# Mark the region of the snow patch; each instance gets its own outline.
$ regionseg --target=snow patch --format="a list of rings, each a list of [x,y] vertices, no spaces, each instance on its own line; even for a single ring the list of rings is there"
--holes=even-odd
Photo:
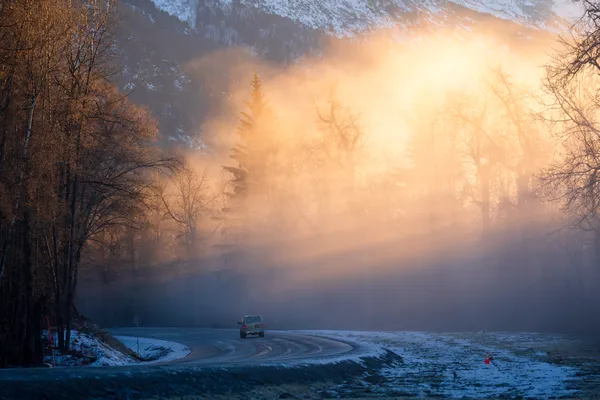
[[[502,334],[498,333],[462,334],[438,334],[418,332],[363,332],[341,331],[298,331],[302,333],[332,338],[353,343],[362,350],[359,355],[351,354],[346,360],[369,357],[380,357],[390,351],[401,357],[392,364],[384,367],[378,372],[388,380],[387,385],[389,389],[415,396],[438,396],[451,398],[520,397],[552,397],[571,396],[577,393],[567,385],[577,379],[578,368],[548,363],[545,352],[534,347],[560,341],[561,337],[535,334]],[[493,356],[494,364],[485,365],[484,360],[487,354]],[[333,362],[342,361],[343,356]]]
[[[185,87],[190,85],[191,81],[189,77],[183,72],[182,72],[180,67],[181,66],[178,65],[170,67],[170,72],[176,76],[173,80],[175,88],[180,92],[182,92],[185,88]]]
[[[179,78],[175,78],[174,81],[174,85],[179,92],[183,91],[184,87],[184,85],[181,79]]]
[[[187,135],[184,130],[180,125],[176,131],[176,135],[170,135],[169,138],[170,141],[177,141],[182,142],[190,148],[194,150],[202,152],[204,154],[210,153],[210,149],[206,143],[202,139],[200,134],[193,136]]]
[[[142,9],[134,5],[126,3],[126,5],[134,11],[139,13],[150,22],[153,24],[155,23],[154,17],[149,13]]]
[[[52,334],[53,342],[53,352],[44,357],[44,362],[51,364],[56,367],[88,366],[92,367],[121,366],[172,361],[186,356],[191,352],[188,347],[179,343],[155,339],[120,336],[115,338],[146,361],[140,361],[113,348],[103,342],[96,336],[72,330],[70,348],[68,354],[62,354],[56,349],[58,340],[57,332]],[[43,331],[43,340],[48,341],[47,331]],[[140,350],[138,354],[138,339]]]
[[[138,362],[134,359],[114,349],[101,341],[98,337],[73,330],[71,332],[71,342],[68,354],[61,354],[56,348],[58,337],[57,333],[52,333],[53,341],[53,357],[52,353],[44,357],[44,362],[49,363],[57,367],[80,366],[116,366],[134,364]],[[43,334],[43,339],[47,340],[48,335],[46,330]]]
[[[165,12],[177,18],[181,21],[187,23],[194,30],[196,26],[196,21],[198,4],[198,0],[152,0],[152,1],[157,9]]]
[[[187,346],[179,343],[156,339],[148,338],[142,338],[127,336],[115,336],[115,338],[122,342],[127,347],[134,352],[147,361],[141,362],[144,364],[150,363],[171,361],[186,357],[191,351]]]

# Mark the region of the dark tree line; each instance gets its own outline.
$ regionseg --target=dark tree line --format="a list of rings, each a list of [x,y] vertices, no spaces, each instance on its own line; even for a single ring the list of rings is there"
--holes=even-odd
[[[163,153],[152,145],[157,133],[156,123],[147,112],[131,104],[109,81],[116,71],[112,67],[115,44],[112,34],[115,22],[114,1],[1,0],[0,8],[0,365],[30,365],[42,361],[41,324],[48,317],[58,333],[59,348],[69,349],[71,324],[75,312],[74,301],[82,256],[91,240],[101,240],[102,233],[114,227],[134,225],[133,218],[144,204],[150,187],[149,170],[169,171],[178,167],[180,161]]]

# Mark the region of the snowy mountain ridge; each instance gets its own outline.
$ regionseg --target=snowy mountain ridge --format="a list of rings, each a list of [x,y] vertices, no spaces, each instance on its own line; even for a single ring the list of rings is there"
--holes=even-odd
[[[197,11],[201,2],[208,6],[210,2],[211,8],[220,8],[224,15],[231,11],[232,7],[241,6],[251,7],[266,13],[286,18],[310,28],[326,32],[337,37],[348,37],[378,28],[391,27],[401,23],[404,15],[428,17],[440,14],[452,7],[459,6],[470,10],[533,27],[545,29],[547,21],[558,18],[570,20],[581,15],[581,3],[568,0],[458,0],[451,1],[443,0],[151,0],[157,8],[187,23],[192,29],[196,28]]]
[[[394,41],[398,42],[441,30],[447,34],[465,39],[472,32],[488,32],[495,29],[495,21],[513,28],[507,30],[505,41],[532,41],[538,32],[540,37],[563,28],[568,20],[582,16],[581,0],[386,0],[123,0],[124,23],[119,37],[123,70],[120,86],[129,93],[133,101],[151,108],[158,120],[162,138],[167,146],[183,145],[206,152],[201,139],[204,121],[227,90],[215,89],[215,77],[221,73],[208,68],[204,71],[189,63],[222,49],[241,47],[247,49],[250,55],[286,66],[307,55],[318,56],[332,42],[349,44],[353,42],[343,40],[381,29]],[[235,56],[222,54],[228,64],[236,64]],[[228,87],[225,77],[222,84]],[[226,67],[221,74],[226,75]]]

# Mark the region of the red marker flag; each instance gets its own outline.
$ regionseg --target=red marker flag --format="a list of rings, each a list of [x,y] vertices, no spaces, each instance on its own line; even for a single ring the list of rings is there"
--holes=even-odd
[[[493,362],[493,357],[487,354],[486,353],[486,357],[484,361],[485,364],[488,365],[491,363],[493,365],[499,370],[501,369]]]
[[[493,357],[491,356],[487,353],[486,352],[486,356],[484,362],[487,366],[488,365],[493,361]]]

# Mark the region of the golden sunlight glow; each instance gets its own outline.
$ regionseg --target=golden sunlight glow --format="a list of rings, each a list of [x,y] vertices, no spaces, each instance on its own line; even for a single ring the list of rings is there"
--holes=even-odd
[[[521,147],[522,126],[540,143],[548,141],[547,133],[531,117],[542,95],[543,66],[547,61],[546,48],[524,49],[504,44],[499,38],[479,34],[467,40],[435,35],[392,47],[386,38],[374,35],[368,45],[334,51],[321,58],[308,59],[285,69],[247,59],[231,68],[229,83],[231,102],[223,102],[222,115],[205,125],[205,137],[219,151],[213,170],[233,163],[230,150],[241,139],[236,135],[241,110],[246,110],[250,92],[248,83],[254,70],[261,75],[262,90],[273,113],[272,119],[263,123],[262,130],[247,139],[253,146],[276,149],[254,161],[266,164],[253,193],[243,201],[249,227],[246,246],[253,242],[267,246],[273,238],[296,245],[273,245],[278,265],[322,261],[321,267],[306,269],[302,274],[323,276],[327,269],[332,277],[339,268],[358,271],[395,261],[427,253],[433,248],[455,247],[492,225],[500,228],[514,217],[502,207],[506,199],[515,197],[518,185],[514,168],[518,164],[524,167],[529,180],[549,160]],[[323,260],[350,252],[371,254],[370,266],[351,259],[335,268]],[[189,64],[192,70],[210,70],[223,59],[213,54],[209,60],[200,60]],[[361,143],[349,146],[347,139],[357,132]],[[319,116],[331,122],[334,107],[338,125],[327,124]],[[515,125],[514,112],[522,119],[519,126]]]

